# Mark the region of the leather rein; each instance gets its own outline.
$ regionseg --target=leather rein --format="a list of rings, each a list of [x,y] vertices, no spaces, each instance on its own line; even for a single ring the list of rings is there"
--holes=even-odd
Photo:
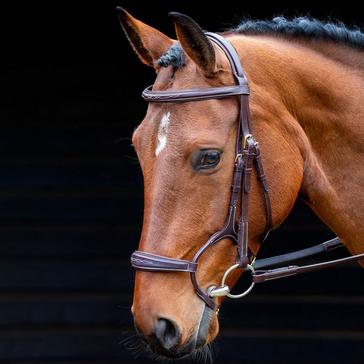
[[[353,261],[364,259],[364,254],[357,255],[321,263],[303,266],[289,266],[267,270],[261,269],[286,263],[323,252],[327,252],[343,245],[338,237],[313,247],[287,254],[259,260],[255,260],[248,248],[248,198],[251,187],[251,176],[254,166],[263,192],[266,220],[265,231],[262,241],[266,238],[272,227],[272,215],[268,184],[266,180],[260,154],[259,143],[255,140],[251,127],[249,105],[249,86],[238,55],[235,49],[227,39],[215,33],[205,32],[206,36],[224,52],[230,64],[236,85],[210,88],[191,89],[172,91],[153,91],[151,86],[143,90],[142,97],[149,102],[178,102],[176,103],[231,97],[239,97],[240,105],[236,143],[236,153],[228,214],[223,228],[212,235],[207,241],[196,253],[191,261],[163,256],[136,250],[131,257],[131,263],[134,268],[146,271],[169,272],[189,272],[196,293],[211,309],[216,311],[217,307],[214,297],[225,296],[232,298],[239,298],[248,294],[256,283],[322,269]],[[212,286],[204,290],[198,283],[196,276],[199,260],[206,250],[223,239],[229,239],[237,245],[237,261],[224,273],[220,287]],[[225,282],[231,272],[236,269],[250,270],[252,278],[252,283],[246,291],[240,294],[230,294],[230,288]],[[237,224],[237,211],[240,196],[241,215]]]

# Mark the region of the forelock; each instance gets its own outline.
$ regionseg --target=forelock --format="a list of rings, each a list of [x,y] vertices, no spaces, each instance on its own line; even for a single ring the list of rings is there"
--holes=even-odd
[[[176,43],[169,48],[166,53],[161,56],[157,61],[157,65],[161,67],[166,67],[171,66],[174,68],[180,68],[184,66],[185,64],[184,56],[183,51],[179,43]]]

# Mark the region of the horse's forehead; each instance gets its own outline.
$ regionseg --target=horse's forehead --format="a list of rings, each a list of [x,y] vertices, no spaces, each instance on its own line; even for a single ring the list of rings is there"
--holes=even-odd
[[[226,109],[225,104],[220,104],[219,100],[209,100],[207,101],[180,103],[158,103],[150,105],[146,116],[143,122],[145,129],[148,129],[148,135],[152,133],[155,134],[163,129],[178,137],[182,137],[187,140],[190,136],[195,139],[198,135],[213,134],[216,129],[220,134],[222,130],[227,130],[229,126],[228,119],[234,118],[234,112]]]
[[[196,131],[200,131],[204,129],[201,120],[202,115],[195,106],[199,105],[193,105],[171,104],[167,103],[165,104],[160,104],[150,105],[145,119],[143,121],[141,131],[141,138],[151,139],[152,142],[156,144],[156,148],[155,155],[157,156],[169,145],[182,145],[188,142],[188,141],[191,136],[196,134]]]
[[[161,67],[155,80],[154,85],[154,90],[179,89],[183,89],[199,87],[210,87],[209,82],[205,76],[203,72],[195,63],[190,60],[186,60],[186,64],[178,68],[174,68],[171,66],[165,67]]]
[[[147,148],[149,157],[151,152],[156,157],[165,156],[167,150],[171,150],[191,148],[200,144],[205,145],[214,144],[214,140],[225,140],[223,134],[227,136],[230,124],[229,120],[234,122],[236,118],[236,100],[229,99],[220,100],[214,99],[196,102],[176,103],[150,103],[148,109],[146,116],[138,132],[141,139],[154,145],[153,150]],[[202,76],[200,71],[192,64],[188,64],[181,69],[175,70],[171,67],[161,68],[154,85],[154,90],[180,90],[200,87],[205,88],[211,87],[205,77]]]

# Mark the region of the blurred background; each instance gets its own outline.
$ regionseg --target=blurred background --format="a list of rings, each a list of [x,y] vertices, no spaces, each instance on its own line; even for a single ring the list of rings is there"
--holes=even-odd
[[[172,36],[174,31],[166,14],[172,10],[188,13],[207,30],[219,31],[236,24],[242,17],[268,18],[278,14],[289,16],[307,14],[320,18],[340,19],[351,25],[360,25],[363,21],[360,5],[351,6],[346,2],[328,6],[318,2],[313,4],[248,2],[223,1],[219,7],[203,1],[81,1],[33,2],[3,1],[0,6],[1,54],[3,65],[0,70],[2,93],[0,102],[0,363],[152,363],[145,355],[136,359],[120,342],[134,331],[130,314],[133,285],[133,272],[129,265],[129,256],[138,244],[143,208],[141,174],[130,141],[131,132],[143,118],[147,104],[139,97],[142,89],[153,82],[155,72],[140,64],[122,33],[116,17],[115,6],[122,5],[137,17]],[[276,364],[297,363],[364,363],[364,273],[354,264],[322,272],[260,285],[246,300],[226,302],[221,311],[221,334],[215,346],[217,354],[216,363]],[[261,257],[303,248],[335,236],[299,201],[287,222],[271,235],[262,249]],[[343,249],[329,257],[345,256],[347,252]]]

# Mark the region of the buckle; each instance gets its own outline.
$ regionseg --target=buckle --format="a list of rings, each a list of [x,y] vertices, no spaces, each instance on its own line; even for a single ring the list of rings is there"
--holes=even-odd
[[[246,150],[247,144],[249,139],[253,139],[254,141],[254,138],[252,134],[248,134],[244,136],[242,146],[243,150]]]

